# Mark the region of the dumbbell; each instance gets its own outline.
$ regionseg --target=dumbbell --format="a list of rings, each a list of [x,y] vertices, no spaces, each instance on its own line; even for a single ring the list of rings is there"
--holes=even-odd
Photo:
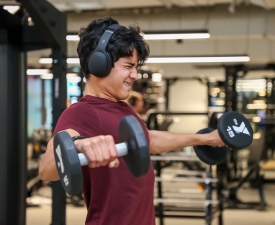
[[[253,130],[248,120],[241,114],[234,111],[230,111],[223,114],[218,121],[217,125],[217,129],[220,136],[223,142],[229,147],[235,150],[239,150],[243,148],[247,147],[252,143],[253,139]],[[221,147],[204,145],[202,146],[194,146],[194,150],[200,160],[204,162],[209,165],[215,165],[220,163],[226,160],[227,154],[227,147]],[[199,134],[211,133],[214,129],[210,128],[206,128],[196,132]]]
[[[135,117],[131,115],[132,116],[126,116],[121,119],[119,125],[119,138],[122,143],[116,144],[116,148],[118,156],[123,156],[123,157],[128,169],[133,176],[138,177],[145,175],[148,171],[150,166],[150,157],[148,144],[143,130],[139,122]],[[65,131],[63,131],[56,134],[54,138],[54,152],[55,160],[59,176],[63,187],[67,193],[71,195],[75,195],[80,193],[82,188],[82,173],[81,166],[88,165],[88,161],[86,157],[83,153],[78,153],[76,149],[73,141],[70,135]]]

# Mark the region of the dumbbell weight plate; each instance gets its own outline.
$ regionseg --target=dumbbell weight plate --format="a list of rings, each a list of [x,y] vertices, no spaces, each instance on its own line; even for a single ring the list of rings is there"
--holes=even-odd
[[[248,120],[241,114],[234,111],[230,111],[232,112],[227,112],[222,115],[219,120],[217,126],[219,134],[224,143],[231,148],[237,150],[244,148],[248,146],[252,143],[253,139],[253,130]]]
[[[206,145],[202,145],[200,146],[194,146],[194,150],[199,159],[203,162],[209,165],[216,165],[226,160],[227,154],[227,148],[225,147],[215,147]],[[211,132],[215,130],[211,128],[206,128],[196,132],[199,134],[205,134]]]
[[[150,157],[148,144],[142,128],[138,120],[133,116],[127,116],[122,118],[119,125],[119,137],[121,142],[126,142],[128,149],[128,154],[123,157],[126,164],[129,170],[135,177],[139,177],[144,175],[148,172],[150,165]]]
[[[78,156],[78,152],[76,151],[74,143],[72,140],[71,136],[66,132],[60,132],[55,135],[54,140],[54,154],[61,183],[66,192],[70,194],[77,194],[81,192],[82,188],[82,171]]]

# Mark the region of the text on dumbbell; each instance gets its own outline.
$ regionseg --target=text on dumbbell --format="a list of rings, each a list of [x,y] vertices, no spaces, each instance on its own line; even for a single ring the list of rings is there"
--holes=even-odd
[[[65,175],[63,179],[64,182],[67,187],[69,185],[69,181],[67,175]]]
[[[60,145],[58,145],[55,151],[56,151],[57,155],[59,159],[59,161],[58,166],[61,167],[61,172],[64,173],[64,168],[61,152]]]
[[[230,126],[228,126],[228,130],[227,128],[228,133],[231,138],[235,136],[235,135]]]

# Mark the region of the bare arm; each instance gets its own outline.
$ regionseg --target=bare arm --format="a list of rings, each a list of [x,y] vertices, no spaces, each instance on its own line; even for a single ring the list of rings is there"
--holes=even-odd
[[[183,148],[188,146],[203,145],[213,145],[224,146],[224,144],[220,138],[218,134],[217,130],[214,131],[208,134],[190,134],[174,133],[165,131],[149,130],[150,144],[150,153],[153,154],[160,154],[165,152],[172,151],[179,148]]]

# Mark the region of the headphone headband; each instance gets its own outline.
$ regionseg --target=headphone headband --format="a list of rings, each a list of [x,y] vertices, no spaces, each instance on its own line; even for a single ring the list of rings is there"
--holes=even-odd
[[[118,29],[122,27],[123,26],[121,26],[117,24],[113,24],[111,25],[106,29],[101,37],[95,50],[102,51],[104,51],[105,52],[107,45],[114,32],[118,30]]]

